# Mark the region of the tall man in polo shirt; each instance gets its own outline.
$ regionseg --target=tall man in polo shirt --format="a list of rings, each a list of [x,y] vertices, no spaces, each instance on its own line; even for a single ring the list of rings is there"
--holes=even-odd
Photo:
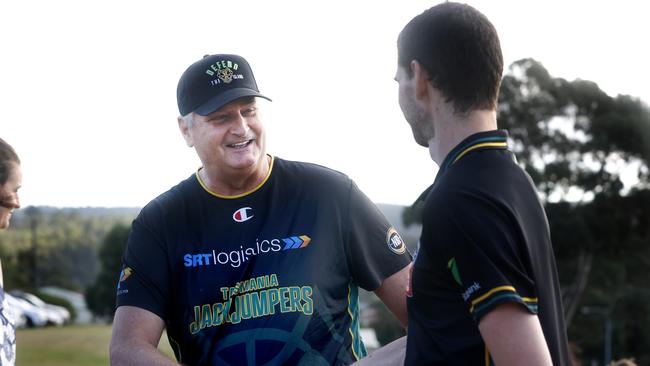
[[[210,55],[192,64],[181,77],[177,92],[179,111],[178,124],[187,144],[194,147],[202,163],[199,171],[147,204],[133,222],[117,291],[117,304],[110,350],[112,365],[168,365],[177,364],[155,349],[164,328],[178,362],[188,365],[347,365],[365,356],[365,349],[359,335],[358,287],[375,292],[402,322],[406,324],[406,300],[403,292],[411,259],[400,236],[348,176],[318,165],[284,160],[266,153],[265,133],[255,97],[266,98],[259,91],[249,64],[238,55]]]
[[[432,159],[440,168],[434,183],[422,196],[425,201],[420,247],[413,266],[408,301],[409,321],[405,365],[568,365],[567,341],[556,268],[545,213],[529,176],[517,165],[513,154],[508,148],[506,131],[497,129],[496,106],[503,65],[502,55],[496,30],[485,16],[470,6],[456,3],[442,3],[411,19],[398,37],[398,67],[395,79],[399,85],[399,104],[418,144],[428,148]]]

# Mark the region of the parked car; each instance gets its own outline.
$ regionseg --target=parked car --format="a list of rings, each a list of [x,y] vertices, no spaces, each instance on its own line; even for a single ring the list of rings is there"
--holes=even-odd
[[[47,319],[47,324],[54,325],[61,325],[69,323],[71,317],[69,311],[65,308],[61,306],[46,303],[35,295],[19,290],[13,290],[9,292],[14,296],[27,302],[43,311]]]
[[[9,293],[5,293],[8,305],[13,313],[17,327],[21,327],[25,326],[30,327],[38,327],[46,325],[48,321],[46,313],[37,307],[24,300],[14,296]]]
[[[92,322],[93,318],[92,314],[89,310],[84,295],[81,293],[58,287],[47,286],[45,287],[40,287],[38,292],[63,299],[69,302],[76,314],[76,315],[73,321],[77,324],[88,324]]]

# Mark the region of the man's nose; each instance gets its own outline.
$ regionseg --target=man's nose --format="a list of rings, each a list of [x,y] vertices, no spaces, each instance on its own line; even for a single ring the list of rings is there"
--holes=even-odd
[[[232,133],[238,136],[245,136],[247,135],[250,128],[245,117],[240,115],[239,114],[237,118],[234,122],[233,126],[231,130]]]

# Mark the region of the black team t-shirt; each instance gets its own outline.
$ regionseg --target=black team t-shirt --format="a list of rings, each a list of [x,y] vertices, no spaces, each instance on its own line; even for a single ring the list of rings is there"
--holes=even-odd
[[[568,365],[568,346],[556,268],[547,220],[531,179],[516,163],[513,154],[507,148],[507,132],[499,130],[480,133],[470,136],[451,151],[443,163],[433,185],[422,195],[426,200],[423,213],[423,228],[412,276],[412,297],[408,298],[409,320],[406,365],[492,365],[492,360],[478,330],[479,320],[497,306],[506,302],[519,303],[526,310],[538,316],[555,365]]]
[[[380,212],[346,175],[320,166],[274,158],[268,177],[259,187],[241,196],[223,197],[209,191],[195,174],[148,204],[134,221],[125,254],[117,294],[117,306],[129,305],[139,307],[155,313],[165,321],[169,340],[179,362],[190,365],[278,365],[295,364],[318,365],[342,365],[351,363],[367,354],[359,334],[358,286],[371,291],[379,287],[384,279],[405,267],[411,259],[402,240]]]

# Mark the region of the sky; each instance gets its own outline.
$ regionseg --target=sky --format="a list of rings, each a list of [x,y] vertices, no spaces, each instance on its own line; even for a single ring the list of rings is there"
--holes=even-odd
[[[407,21],[438,1],[246,1],[153,1],[24,0],[0,2],[0,136],[14,146],[22,160],[23,186],[20,192],[22,206],[41,205],[64,207],[95,206],[141,206],[192,174],[201,165],[193,150],[186,146],[177,127],[176,84],[185,67],[209,53],[235,53],[244,56],[252,66],[260,91],[274,100],[260,103],[268,141],[268,152],[282,158],[317,163],[346,173],[374,202],[410,205],[434,179],[438,167],[431,161],[427,149],[416,145],[397,103],[397,85],[393,79],[396,68],[396,37]],[[541,62],[555,78],[594,80],[608,95],[629,94],[650,103],[649,48],[650,23],[642,1],[476,1],[467,2],[485,14],[498,30],[506,66],[519,59],[531,57]]]

